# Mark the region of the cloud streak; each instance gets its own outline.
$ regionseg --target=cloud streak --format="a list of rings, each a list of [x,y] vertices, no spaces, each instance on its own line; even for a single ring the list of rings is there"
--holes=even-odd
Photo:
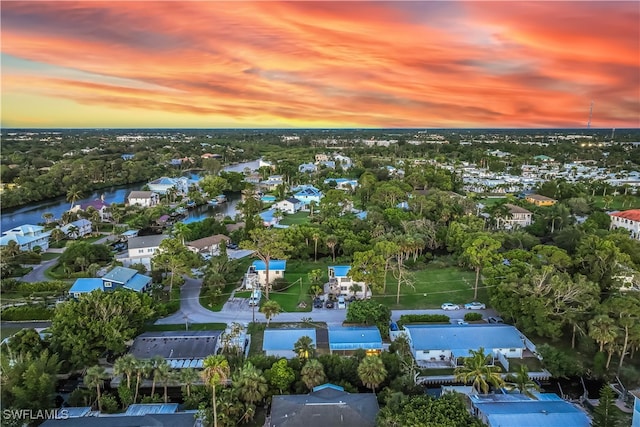
[[[590,101],[595,101],[593,126],[640,127],[640,13],[633,2],[395,2],[3,2],[2,25],[2,94],[3,125],[21,125],[34,120],[29,103],[41,98],[49,105],[75,103],[74,118],[55,113],[60,126],[125,126],[114,112],[125,111],[144,117],[144,126],[188,126],[307,127],[584,127],[587,120]],[[53,117],[42,117],[42,124],[49,126]]]

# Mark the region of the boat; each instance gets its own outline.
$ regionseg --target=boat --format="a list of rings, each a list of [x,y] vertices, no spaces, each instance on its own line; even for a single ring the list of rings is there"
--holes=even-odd
[[[189,209],[195,208],[196,206],[196,202],[194,201],[190,201],[186,203],[186,207]]]
[[[226,196],[223,194],[221,195],[216,196],[216,199],[217,203],[225,203],[227,200]]]
[[[210,206],[217,206],[218,204],[218,202],[214,199],[210,200],[206,203]]]

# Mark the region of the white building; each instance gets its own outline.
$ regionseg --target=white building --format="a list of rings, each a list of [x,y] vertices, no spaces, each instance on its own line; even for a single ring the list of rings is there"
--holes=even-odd
[[[526,227],[532,224],[532,213],[526,209],[512,204],[504,204],[509,210],[510,216],[505,218],[501,217],[496,218],[497,227],[509,230],[519,228]]]
[[[638,240],[640,240],[640,209],[634,209],[625,211],[615,212],[610,214],[611,219],[611,223],[610,228],[613,229],[619,228],[623,228],[628,230],[631,238]]]
[[[151,207],[156,206],[159,202],[159,194],[155,192],[151,191],[132,191],[128,196],[127,201],[129,205],[138,205],[144,207]]]
[[[89,220],[85,219],[79,219],[68,224],[64,226],[60,227],[61,231],[70,238],[75,239],[88,235],[92,233],[92,224]]]
[[[293,214],[299,211],[302,207],[302,202],[296,198],[292,197],[278,202],[273,205],[273,208],[289,214]]]
[[[164,235],[149,235],[145,236],[133,237],[128,240],[128,256],[117,260],[123,262],[124,266],[129,266],[135,264],[144,264],[148,271],[152,269],[151,261],[158,251],[161,242],[169,236]]]

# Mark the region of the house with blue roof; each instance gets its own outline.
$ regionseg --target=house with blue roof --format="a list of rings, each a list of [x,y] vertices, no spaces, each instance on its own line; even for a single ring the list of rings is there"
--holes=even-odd
[[[51,232],[49,231],[44,231],[44,227],[30,224],[24,224],[3,232],[0,238],[0,246],[8,246],[10,241],[15,241],[19,247],[21,251],[32,251],[38,246],[43,252],[49,248],[49,239]]]
[[[334,181],[336,186],[335,188],[341,190],[353,191],[357,188],[359,184],[356,179],[340,178],[328,178],[324,180],[324,184],[330,184]]]
[[[508,426],[529,427],[591,427],[591,420],[584,410],[552,393],[536,394],[535,398],[530,398],[523,394],[513,395],[509,394],[475,395],[470,395],[473,414],[490,427]]]
[[[329,349],[331,353],[336,352],[341,352],[345,354],[361,349],[365,350],[369,354],[378,354],[382,351],[383,347],[381,334],[377,327],[329,327],[328,332]]]
[[[174,178],[166,177],[162,177],[148,183],[147,185],[150,191],[160,194],[166,194],[169,190],[173,188],[179,193],[187,195],[190,183],[188,178],[184,177]]]
[[[404,329],[407,334],[414,357],[417,363],[426,362],[447,362],[452,366],[457,366],[460,359],[471,356],[470,350],[476,351],[482,347],[489,354],[495,357],[516,358],[522,358],[527,347],[526,343],[530,343],[522,333],[512,326],[503,324],[493,325],[471,324],[473,325],[405,325]]]
[[[74,298],[78,298],[82,294],[90,293],[96,290],[105,291],[112,291],[119,288],[127,289],[137,292],[144,292],[149,288],[152,282],[152,278],[148,276],[141,274],[136,270],[124,267],[116,267],[101,278],[81,278],[77,279],[70,289],[68,294]]]
[[[135,154],[129,153],[123,153],[121,156],[122,159],[126,161],[131,160],[135,157]]]
[[[310,185],[309,186],[305,186],[294,194],[294,197],[298,200],[304,205],[309,205],[312,201],[319,205],[320,199],[324,196],[322,192],[318,189]]]
[[[263,345],[262,349],[266,356],[273,356],[282,357],[288,359],[294,359],[297,355],[294,350],[294,345],[301,337],[306,336],[311,338],[313,346],[317,348],[316,339],[316,332],[315,328],[308,328],[303,329],[266,329],[264,332]]]
[[[298,166],[298,169],[300,173],[315,173],[317,170],[317,166],[313,163],[303,163]]]
[[[280,217],[277,214],[277,213],[276,209],[268,209],[258,214],[259,216],[262,220],[265,227],[271,227],[277,225],[279,222]]]
[[[260,260],[256,260],[249,267],[243,281],[244,287],[247,289],[255,289],[259,287],[263,287],[267,284],[266,269],[266,265],[264,261]],[[275,280],[284,278],[286,267],[286,260],[270,260],[269,265],[269,283],[272,284]]]
[[[92,224],[89,220],[82,218],[60,227],[60,230],[67,236],[72,239],[77,239],[83,237],[92,233]]]
[[[370,298],[371,296],[371,292],[368,286],[363,282],[354,281],[349,275],[351,268],[349,265],[341,265],[339,266],[328,266],[328,273],[329,281],[325,286],[325,293],[329,293],[346,296],[355,295],[357,299]],[[359,286],[360,290],[354,293],[351,289],[353,285]]]

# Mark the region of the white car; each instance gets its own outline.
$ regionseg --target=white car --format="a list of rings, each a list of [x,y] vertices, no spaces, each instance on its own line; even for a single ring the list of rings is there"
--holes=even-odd
[[[469,310],[476,309],[478,310],[482,310],[486,309],[486,305],[484,303],[476,302],[472,302],[464,305],[464,308]]]
[[[459,310],[460,308],[460,306],[456,304],[450,303],[443,303],[441,307],[442,310]]]
[[[346,309],[346,304],[345,299],[343,296],[339,296],[341,297],[338,297],[338,301],[337,305],[338,309]]]

